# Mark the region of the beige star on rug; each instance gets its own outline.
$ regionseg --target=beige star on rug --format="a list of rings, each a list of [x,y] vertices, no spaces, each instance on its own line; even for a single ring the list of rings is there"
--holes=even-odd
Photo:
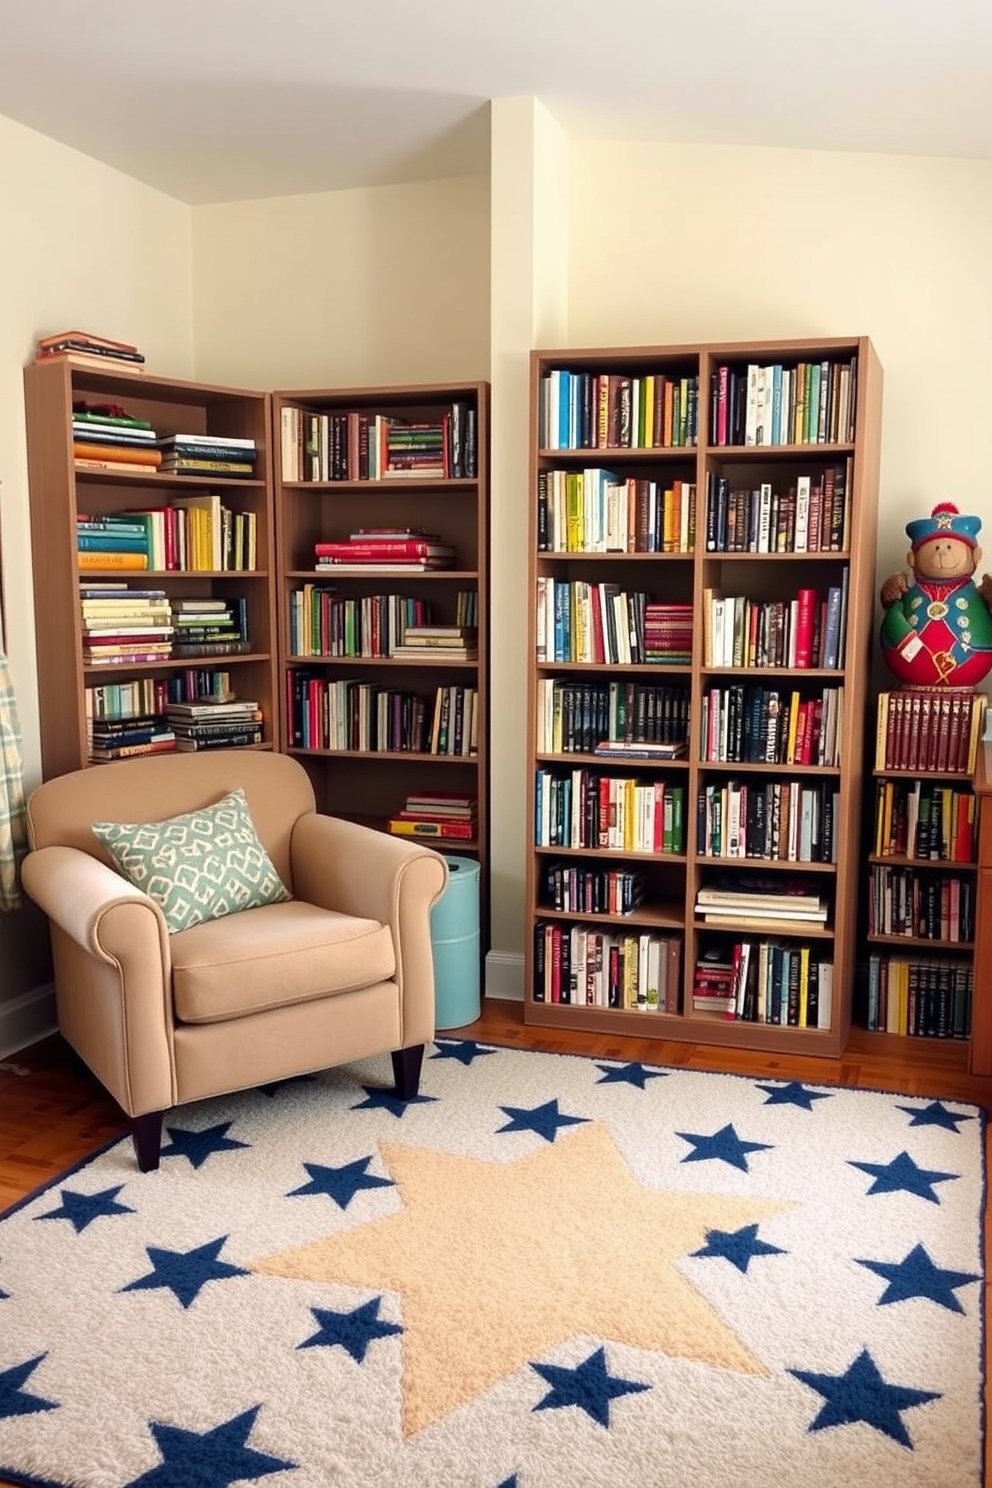
[[[788,1203],[646,1189],[634,1178],[605,1125],[593,1122],[516,1161],[503,1163],[381,1142],[380,1153],[402,1199],[402,1211],[254,1264],[260,1273],[395,1291],[401,1296],[404,1394],[403,1431],[410,1436],[575,1335],[587,1335],[756,1375],[766,1371],[673,1263],[703,1246],[708,1229],[733,1230],[792,1208]]]

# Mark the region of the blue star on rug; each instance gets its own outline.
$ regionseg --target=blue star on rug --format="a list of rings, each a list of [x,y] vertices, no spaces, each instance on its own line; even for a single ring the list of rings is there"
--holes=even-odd
[[[747,1153],[771,1149],[773,1144],[746,1141],[739,1138],[732,1124],[728,1124],[710,1136],[677,1131],[678,1136],[692,1145],[694,1150],[682,1158],[682,1163],[709,1160],[720,1160],[744,1172],[749,1172]]]
[[[518,1478],[516,1474],[513,1474],[512,1476],[504,1480],[501,1484],[497,1485],[497,1488],[518,1488]]]
[[[464,1066],[470,1066],[476,1058],[493,1055],[497,1052],[494,1048],[484,1047],[472,1040],[438,1042],[434,1053],[428,1057],[432,1059],[455,1059]]]
[[[873,1271],[889,1283],[877,1305],[882,1305],[915,1298],[926,1298],[953,1312],[963,1313],[964,1309],[954,1293],[957,1288],[981,1280],[980,1275],[937,1267],[923,1245],[918,1243],[901,1262],[895,1263],[859,1259],[856,1263]]]
[[[787,1254],[782,1248],[757,1238],[758,1223],[752,1223],[732,1232],[713,1229],[706,1232],[706,1245],[690,1254],[696,1257],[706,1257],[723,1258],[729,1261],[743,1273],[747,1271],[750,1261],[758,1255]]]
[[[935,1100],[925,1107],[916,1107],[900,1105],[896,1108],[911,1116],[910,1127],[935,1126],[959,1134],[958,1123],[976,1119],[973,1115],[964,1113],[955,1113],[950,1110],[939,1100]]]
[[[220,1260],[219,1253],[229,1236],[222,1236],[187,1252],[174,1251],[147,1245],[146,1250],[153,1267],[152,1272],[125,1285],[121,1291],[163,1288],[171,1290],[184,1309],[188,1308],[207,1282],[251,1274],[246,1270]]]
[[[150,1422],[150,1429],[163,1460],[161,1464],[128,1483],[125,1488],[197,1488],[228,1488],[233,1483],[254,1482],[269,1474],[298,1468],[299,1464],[257,1451],[247,1445],[247,1439],[261,1407],[257,1406],[202,1434],[162,1423]]]
[[[359,1191],[394,1185],[392,1180],[367,1173],[372,1155],[335,1168],[304,1161],[303,1165],[311,1181],[289,1192],[286,1197],[317,1195],[325,1195],[331,1198],[341,1209],[345,1209]]]
[[[597,1068],[602,1072],[602,1078],[596,1084],[623,1083],[628,1084],[642,1090],[646,1088],[647,1081],[651,1079],[667,1077],[667,1072],[647,1067],[640,1062],[632,1061],[622,1065],[614,1066],[597,1063]]]
[[[836,1376],[793,1369],[786,1371],[824,1397],[825,1402],[816,1418],[808,1428],[810,1432],[857,1422],[864,1422],[912,1451],[912,1441],[901,1419],[901,1411],[941,1398],[941,1393],[890,1384],[883,1379],[868,1350],[864,1349],[844,1373]]]
[[[35,1216],[36,1220],[66,1219],[71,1223],[78,1235],[99,1217],[135,1213],[134,1208],[117,1202],[117,1196],[125,1185],[121,1184],[93,1194],[85,1194],[66,1189],[61,1190],[61,1203],[57,1208]]]
[[[587,1123],[590,1118],[578,1117],[564,1114],[559,1111],[558,1100],[555,1098],[534,1108],[520,1108],[509,1106],[499,1106],[510,1119],[506,1125],[497,1129],[496,1134],[515,1132],[532,1131],[550,1143],[554,1142],[559,1129],[570,1125]]]
[[[933,1190],[935,1184],[958,1178],[959,1174],[923,1169],[919,1167],[907,1152],[903,1151],[888,1164],[880,1164],[850,1161],[850,1165],[874,1177],[874,1183],[866,1190],[866,1195],[904,1191],[938,1205],[941,1201]]]
[[[404,1328],[379,1317],[379,1306],[383,1299],[379,1296],[347,1313],[326,1309],[310,1308],[319,1326],[317,1332],[300,1344],[297,1348],[341,1346],[358,1364],[363,1364],[368,1347],[373,1340],[401,1334]]]
[[[354,1110],[371,1109],[381,1109],[389,1112],[398,1119],[416,1104],[427,1103],[436,1101],[436,1097],[418,1094],[405,1100],[400,1097],[391,1089],[363,1086],[366,1093],[366,1099],[355,1104],[350,1109]]]
[[[0,1372],[0,1420],[59,1408],[58,1403],[30,1393],[21,1388],[40,1363],[48,1356],[45,1352],[31,1359]]]
[[[574,1405],[585,1411],[592,1419],[605,1428],[609,1429],[610,1401],[626,1394],[640,1392],[650,1388],[649,1384],[609,1375],[604,1348],[600,1346],[584,1361],[574,1368],[532,1362],[531,1366],[552,1388],[535,1406],[533,1410],[556,1409]]]
[[[226,1137],[233,1122],[226,1122],[198,1131],[169,1126],[167,1130],[171,1142],[161,1148],[161,1157],[186,1157],[194,1169],[200,1168],[210,1156],[224,1151],[248,1148],[251,1144]]]
[[[832,1098],[833,1092],[811,1090],[800,1081],[794,1081],[784,1084],[758,1084],[757,1088],[768,1095],[765,1106],[778,1105],[790,1105],[806,1110],[813,1110],[813,1101]]]

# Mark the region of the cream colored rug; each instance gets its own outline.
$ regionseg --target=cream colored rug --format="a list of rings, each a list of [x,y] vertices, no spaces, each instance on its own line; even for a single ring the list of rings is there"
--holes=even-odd
[[[167,1119],[161,1170],[140,1176],[128,1141],[115,1145],[0,1219],[0,1480],[77,1488],[332,1488],[697,1488],[834,1488],[855,1481],[895,1488],[978,1488],[982,1481],[983,1113],[955,1102],[525,1052],[443,1039],[428,1051],[419,1100],[404,1108],[388,1093],[389,1059],[174,1111]]]

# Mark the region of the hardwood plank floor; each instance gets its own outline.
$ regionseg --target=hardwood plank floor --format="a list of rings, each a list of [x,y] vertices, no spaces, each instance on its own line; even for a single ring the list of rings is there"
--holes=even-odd
[[[444,1036],[468,1036],[503,1045],[699,1069],[728,1070],[740,1074],[827,1083],[972,1102],[992,1113],[992,1079],[968,1074],[966,1046],[958,1043],[878,1037],[855,1029],[843,1056],[837,1060],[770,1055],[654,1039],[585,1034],[524,1026],[521,1004],[484,999],[480,1020],[461,1030],[446,1030]],[[0,1212],[127,1129],[118,1107],[56,1036],[10,1057],[20,1073],[0,1068]],[[985,1284],[986,1356],[992,1339],[989,1327],[989,1283]],[[992,1239],[989,1209],[985,1216],[986,1254]],[[992,1392],[986,1389],[986,1416],[992,1403]]]

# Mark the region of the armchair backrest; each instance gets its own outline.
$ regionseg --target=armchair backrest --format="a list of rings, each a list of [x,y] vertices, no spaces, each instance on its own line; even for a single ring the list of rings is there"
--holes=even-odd
[[[239,785],[245,792],[256,830],[284,882],[291,885],[290,841],[297,818],[316,809],[313,789],[305,769],[293,758],[271,752],[234,749],[170,754],[117,761],[69,773],[47,781],[30,794],[27,807],[28,837],[32,850],[52,845],[77,847],[113,867],[112,859],[90,829],[95,821],[158,821],[212,804]]]

